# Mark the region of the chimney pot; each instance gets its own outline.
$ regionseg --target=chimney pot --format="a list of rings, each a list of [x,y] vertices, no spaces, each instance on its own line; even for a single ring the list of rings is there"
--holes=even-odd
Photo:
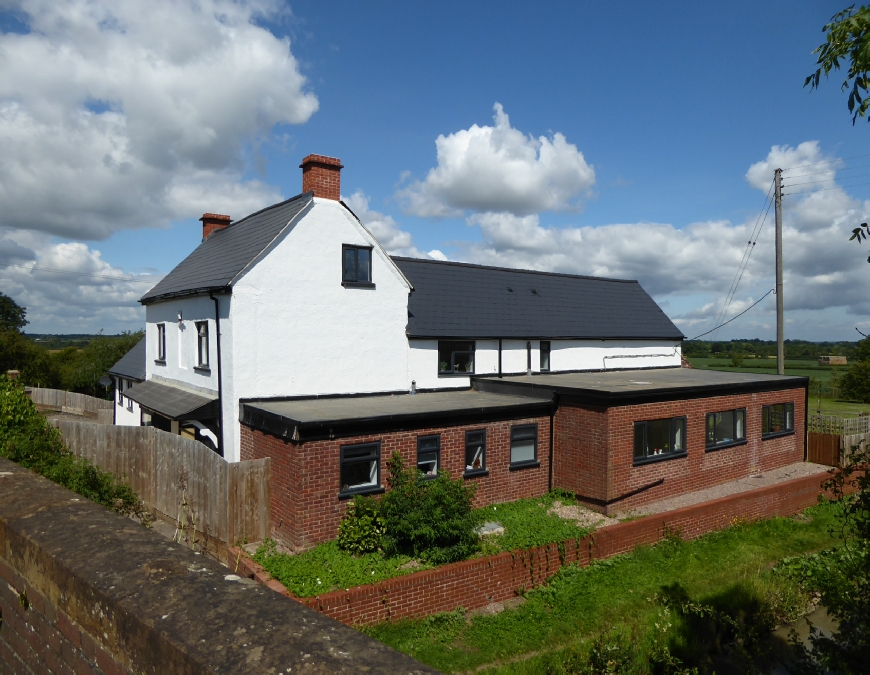
[[[229,226],[232,220],[230,216],[221,214],[211,213],[206,213],[199,219],[202,223],[202,241],[205,241],[212,232],[223,229]]]
[[[303,159],[300,167],[303,172],[303,180],[302,189],[303,193],[311,191],[316,197],[340,201],[340,171],[343,167],[339,159],[315,154],[310,154]]]

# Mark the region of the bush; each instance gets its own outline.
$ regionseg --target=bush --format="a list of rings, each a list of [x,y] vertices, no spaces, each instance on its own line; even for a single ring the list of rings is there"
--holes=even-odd
[[[73,455],[63,443],[59,430],[51,426],[37,410],[18,382],[0,375],[0,456],[17,463],[91,500],[109,507],[125,515],[144,515],[144,507],[129,485],[113,474],[97,468],[86,459]]]
[[[842,397],[849,400],[866,403],[870,403],[870,361],[860,361],[854,363],[849,366],[847,371],[841,375],[838,382],[841,392]]]
[[[388,462],[388,483],[390,488],[381,501],[380,514],[386,528],[383,544],[386,555],[404,554],[435,564],[449,563],[465,559],[479,550],[480,542],[475,530],[479,523],[479,516],[471,509],[476,485],[466,483],[460,478],[451,481],[448,473],[441,471],[435,479],[424,479],[416,467],[406,467],[400,455],[396,452]]]
[[[349,506],[345,517],[340,523],[338,533],[338,545],[340,549],[347,551],[354,555],[362,555],[382,551],[385,526],[379,514],[379,504],[373,497],[357,495]]]

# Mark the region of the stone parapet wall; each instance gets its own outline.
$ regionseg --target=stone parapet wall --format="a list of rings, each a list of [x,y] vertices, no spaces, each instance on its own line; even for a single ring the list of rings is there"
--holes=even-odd
[[[374,584],[336,591],[309,598],[296,598],[298,602],[349,625],[368,624],[451,611],[459,607],[471,610],[515,597],[518,593],[543,584],[563,567],[575,563],[584,566],[593,561],[632,551],[637,545],[654,544],[673,532],[686,539],[693,539],[710,532],[724,529],[738,522],[793,515],[816,503],[824,482],[831,477],[827,474],[816,474],[748,491],[668,512],[600,528],[588,537],[456,563],[387,580]],[[231,562],[236,565],[239,574],[253,579],[288,597],[294,597],[265,570],[238,549],[231,549]]]
[[[89,501],[10,462],[0,459],[0,673],[21,673],[170,675],[174,674],[314,672],[345,673],[435,673],[430,668],[316,612],[289,601],[211,560],[173,543],[137,523]]]

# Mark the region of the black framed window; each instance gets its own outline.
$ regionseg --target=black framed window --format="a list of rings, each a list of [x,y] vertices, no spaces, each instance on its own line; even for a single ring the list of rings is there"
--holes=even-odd
[[[133,400],[128,397],[126,397],[126,406],[128,410],[132,412],[133,408]],[[132,381],[128,380],[126,382],[126,389],[128,389],[132,387],[133,383]]]
[[[165,324],[161,323],[157,325],[157,360],[164,363],[166,359],[166,328]]]
[[[642,463],[686,454],[686,417],[675,417],[663,419],[637,422],[634,423],[634,463]]]
[[[124,398],[123,394],[124,388],[124,380],[121,378],[117,378],[117,382],[118,402],[119,406],[124,407]]]
[[[479,430],[477,431],[467,431],[465,435],[465,471],[466,475],[486,472],[486,430]]]
[[[512,467],[537,464],[537,436],[538,428],[536,424],[530,425],[520,425],[511,427],[511,435],[510,462]]]
[[[449,341],[441,340],[438,344],[439,374],[474,374],[475,341]]]
[[[762,406],[762,437],[768,437],[786,434],[794,432],[794,402]]]
[[[372,280],[371,269],[372,247],[363,247],[343,245],[342,251],[343,263],[342,281],[345,283],[358,283],[369,284]]]
[[[202,368],[209,368],[209,345],[208,322],[203,322],[196,322],[197,338],[197,367]]]
[[[551,341],[540,341],[540,371],[545,372],[550,371],[550,363]]]
[[[417,469],[422,472],[425,477],[436,477],[440,466],[440,435],[418,437],[417,442]]]
[[[380,442],[363,444],[343,447],[340,450],[340,480],[342,493],[363,492],[380,488]]]
[[[706,414],[706,449],[713,449],[742,443],[746,441],[745,427],[746,409],[730,410]]]

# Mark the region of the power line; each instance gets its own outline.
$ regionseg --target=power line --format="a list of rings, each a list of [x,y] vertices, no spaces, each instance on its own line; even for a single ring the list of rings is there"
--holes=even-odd
[[[791,174],[784,178],[790,179],[826,174],[834,172],[841,173],[867,167],[870,163],[863,163],[865,164],[860,164],[849,167],[837,168],[830,168],[812,172],[800,174]]]
[[[826,161],[808,164],[794,166],[783,169],[783,171],[786,171],[798,168],[803,168],[812,166],[816,166],[826,164],[834,163],[851,159],[870,156],[870,153],[863,154],[849,157],[835,159]]]
[[[727,294],[722,310],[717,318],[717,323],[722,321],[735,295],[740,282],[745,271],[748,266],[749,260],[756,244],[772,204],[771,196],[775,182],[773,180],[766,196],[765,202],[754,226],[737,271]]]
[[[809,190],[805,192],[791,193],[784,193],[783,196],[793,195],[798,194],[804,195],[805,194],[811,194],[816,192],[825,191],[836,189],[842,189],[846,188],[866,185],[870,185],[870,182],[863,183],[838,186],[827,188],[821,188],[817,189]]]
[[[65,270],[54,268],[49,268],[33,266],[19,265],[8,263],[0,263],[0,265],[7,267],[12,267],[29,270],[35,270],[52,272],[97,278],[133,283],[150,284],[152,285],[156,282],[152,280],[144,280],[132,278],[126,278],[103,275]]]
[[[800,183],[792,183],[782,187],[792,187],[802,185],[829,182],[836,180],[836,178],[831,178],[829,179],[819,180],[815,181],[811,181]],[[859,175],[848,176],[849,179],[860,177],[870,176],[870,174],[857,174]]]
[[[751,305],[746,309],[725,322],[706,332],[692,338],[689,340],[694,340],[704,336],[712,332],[717,330],[725,325],[732,322],[750,310],[758,304],[763,300],[769,295],[774,292],[775,289],[771,289],[757,301]]]

